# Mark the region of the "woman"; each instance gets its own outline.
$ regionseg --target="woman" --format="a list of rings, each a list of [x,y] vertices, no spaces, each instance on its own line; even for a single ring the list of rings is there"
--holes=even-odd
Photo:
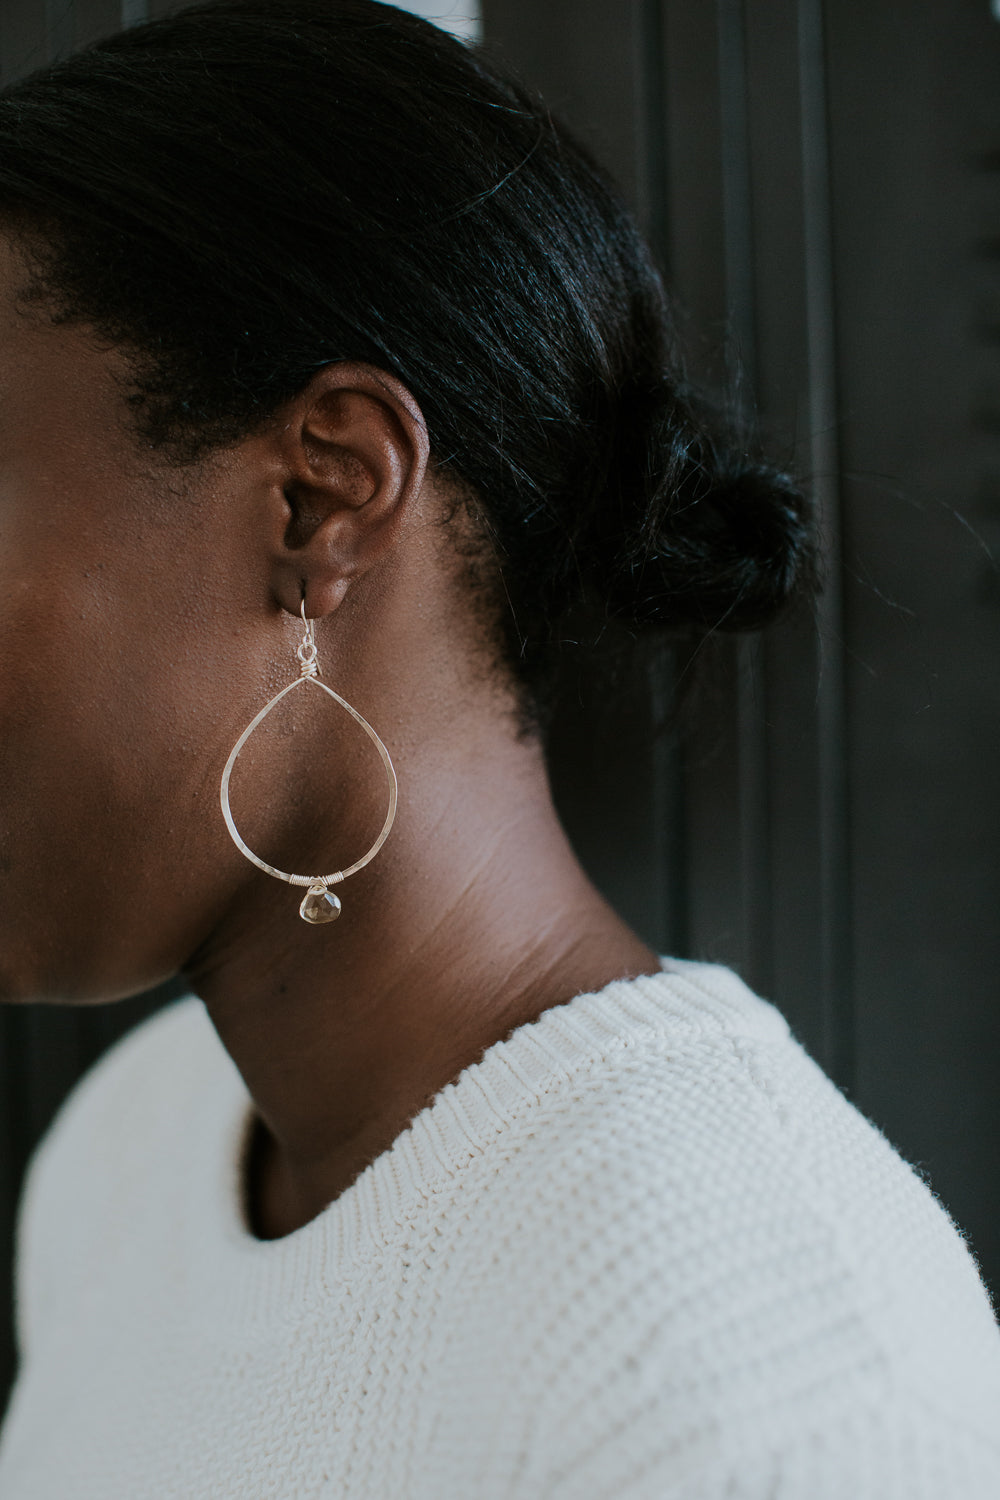
[[[780,1014],[724,967],[656,955],[607,905],[582,872],[552,810],[543,752],[552,665],[568,613],[580,607],[691,639],[764,624],[817,579],[808,506],[792,482],[748,452],[683,382],[659,280],[633,225],[591,160],[540,104],[454,40],[374,0],[239,0],[131,31],[9,89],[0,101],[3,887],[0,981],[7,1001],[107,1002],[182,972],[193,992],[126,1036],[77,1087],[32,1161],[19,1220],[17,1309],[22,1365],[0,1446],[3,1500],[322,1496],[366,1500],[709,1497],[980,1500],[1000,1494],[1000,1336],[972,1255],[933,1193],[801,1050]]]

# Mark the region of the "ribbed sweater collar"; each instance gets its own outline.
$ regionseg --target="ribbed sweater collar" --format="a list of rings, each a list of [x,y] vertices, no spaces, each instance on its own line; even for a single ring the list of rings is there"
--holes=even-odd
[[[419,1112],[395,1141],[322,1213],[292,1234],[273,1241],[256,1240],[247,1226],[243,1204],[244,1166],[255,1111],[244,1083],[219,1044],[220,1070],[225,1075],[205,1096],[192,1126],[195,1160],[189,1162],[180,1229],[188,1244],[192,1275],[209,1277],[211,1285],[203,1288],[219,1315],[248,1325],[304,1314],[326,1292],[341,1288],[356,1269],[405,1236],[412,1216],[508,1127],[579,1071],[610,1052],[666,1032],[680,1037],[693,1031],[747,1031],[787,1037],[787,1023],[775,1008],[757,996],[728,968],[663,956],[661,975],[618,981],[550,1009],[491,1046]]]

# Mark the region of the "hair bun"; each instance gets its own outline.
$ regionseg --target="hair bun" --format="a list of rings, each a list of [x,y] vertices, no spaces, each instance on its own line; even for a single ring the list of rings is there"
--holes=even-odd
[[[813,507],[791,475],[757,457],[749,432],[711,405],[708,397],[661,387],[641,398],[628,399],[607,481],[618,504],[596,506],[594,513],[616,518],[617,536],[601,535],[590,551],[590,576],[612,613],[642,628],[748,631],[760,629],[778,617],[799,593],[817,588],[817,553]]]

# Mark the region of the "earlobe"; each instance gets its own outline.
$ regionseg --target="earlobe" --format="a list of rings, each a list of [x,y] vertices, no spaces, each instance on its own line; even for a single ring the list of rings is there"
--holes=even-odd
[[[324,367],[282,413],[279,429],[281,492],[275,495],[276,517],[273,574],[276,596],[284,609],[297,614],[305,587],[311,618],[320,618],[338,608],[352,582],[382,562],[397,544],[405,519],[423,484],[430,451],[426,425],[414,398],[399,381],[374,367],[343,362]]]
[[[322,570],[303,570],[296,574],[294,567],[281,570],[277,580],[276,593],[277,599],[282,608],[292,615],[298,614],[302,601],[306,601],[310,619],[322,619],[333,613],[343,602],[353,580],[353,574],[337,574]],[[296,599],[300,605],[296,609]]]

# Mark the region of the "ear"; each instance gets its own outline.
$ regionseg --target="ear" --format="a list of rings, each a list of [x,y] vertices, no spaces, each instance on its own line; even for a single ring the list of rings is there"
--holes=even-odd
[[[343,361],[324,366],[279,415],[276,437],[280,452],[269,504],[273,519],[272,540],[274,594],[283,608],[298,616],[304,591],[308,618],[321,618],[337,608],[352,582],[382,560],[395,546],[406,512],[421,490],[429,456],[429,442],[424,418],[414,398],[398,380],[371,365]]]

